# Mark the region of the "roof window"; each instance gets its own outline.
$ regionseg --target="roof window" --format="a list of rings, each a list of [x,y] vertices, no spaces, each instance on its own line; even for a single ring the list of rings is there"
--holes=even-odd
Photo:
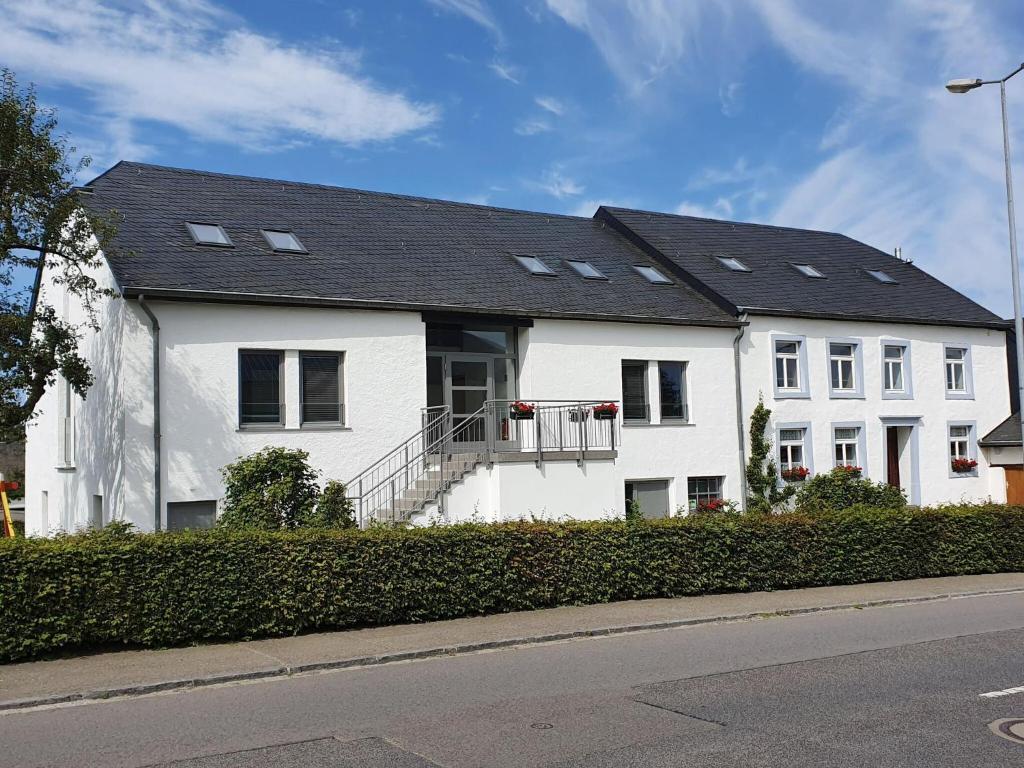
[[[308,253],[296,236],[291,231],[285,230],[261,229],[261,232],[268,244],[276,251],[303,253]]]
[[[793,263],[792,266],[803,275],[810,278],[825,278],[825,275],[813,266],[809,264],[799,264]]]
[[[885,272],[879,269],[867,269],[865,270],[871,277],[884,284],[895,284],[898,282]]]
[[[651,284],[661,285],[672,284],[672,281],[665,276],[658,270],[653,267],[645,265],[634,265],[634,269],[641,275],[647,279]]]
[[[233,244],[223,228],[217,224],[190,222],[186,222],[186,226],[193,239],[196,244],[211,245],[231,247]]]
[[[714,257],[724,266],[732,271],[739,272],[752,272],[742,261],[734,257],[720,256]]]
[[[514,257],[519,263],[523,267],[533,275],[542,276],[555,276],[555,273],[537,257],[524,255],[515,255]]]
[[[580,260],[567,260],[566,263],[585,279],[594,280],[609,280],[606,276],[592,264],[588,261]]]

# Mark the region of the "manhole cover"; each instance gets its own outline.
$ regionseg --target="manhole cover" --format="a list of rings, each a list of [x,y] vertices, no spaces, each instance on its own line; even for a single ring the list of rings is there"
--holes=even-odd
[[[529,726],[533,729],[544,730],[553,729],[554,727],[551,723],[541,722],[536,722],[538,723],[533,723]]]
[[[992,722],[989,726],[992,731],[997,735],[1020,745],[1024,745],[1024,718],[1007,718]]]

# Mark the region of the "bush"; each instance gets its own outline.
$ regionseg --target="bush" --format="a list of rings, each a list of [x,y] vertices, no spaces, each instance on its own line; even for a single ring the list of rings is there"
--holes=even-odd
[[[891,511],[863,508],[817,515],[715,515],[629,522],[520,523],[361,531],[275,531],[219,529],[141,534],[99,531],[50,539],[17,539],[0,542],[0,660],[11,660],[65,649],[114,644],[154,647],[208,641],[287,635],[308,631],[433,620],[546,607],[719,592],[765,590],[939,576],[1024,570],[1024,508],[989,505]]]
[[[343,483],[336,481],[329,481],[321,492],[317,501],[315,513],[304,522],[304,526],[320,528],[347,529],[356,527],[354,504],[346,495],[346,487]]]
[[[313,518],[318,495],[317,472],[308,466],[308,452],[275,447],[267,447],[256,453],[223,467],[222,474],[225,486],[224,512],[217,522],[224,528],[273,530],[298,528]]]
[[[882,483],[875,483],[862,477],[859,468],[837,467],[827,473],[815,475],[804,483],[797,493],[795,505],[797,509],[806,513],[812,513],[819,510],[842,510],[858,505],[863,505],[883,509],[899,509],[906,506],[906,498],[902,489]]]

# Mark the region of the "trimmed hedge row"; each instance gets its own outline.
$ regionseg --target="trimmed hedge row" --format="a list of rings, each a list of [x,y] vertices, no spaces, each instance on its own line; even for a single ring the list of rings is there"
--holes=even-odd
[[[984,505],[891,511],[858,509],[812,516],[712,516],[638,522],[470,525],[404,530],[267,533],[217,530],[153,534],[94,533],[49,540],[10,540],[0,543],[0,660],[6,661],[78,647],[119,644],[154,647],[208,641],[286,635],[312,630],[423,621],[572,604],[733,591],[766,590],[950,575],[1024,570],[1024,508]]]

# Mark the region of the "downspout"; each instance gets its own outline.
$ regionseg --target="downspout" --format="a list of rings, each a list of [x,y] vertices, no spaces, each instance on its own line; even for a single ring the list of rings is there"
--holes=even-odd
[[[745,441],[745,436],[741,379],[741,365],[740,344],[746,329],[746,313],[741,313],[738,318],[743,324],[738,329],[733,343],[734,361],[735,396],[740,477],[740,504],[743,511],[747,510],[747,495]]]
[[[161,435],[160,412],[160,326],[157,318],[145,301],[145,296],[140,294],[137,299],[139,305],[150,320],[152,331],[153,376],[153,439],[154,461],[154,531],[160,531],[162,518],[161,482]]]

